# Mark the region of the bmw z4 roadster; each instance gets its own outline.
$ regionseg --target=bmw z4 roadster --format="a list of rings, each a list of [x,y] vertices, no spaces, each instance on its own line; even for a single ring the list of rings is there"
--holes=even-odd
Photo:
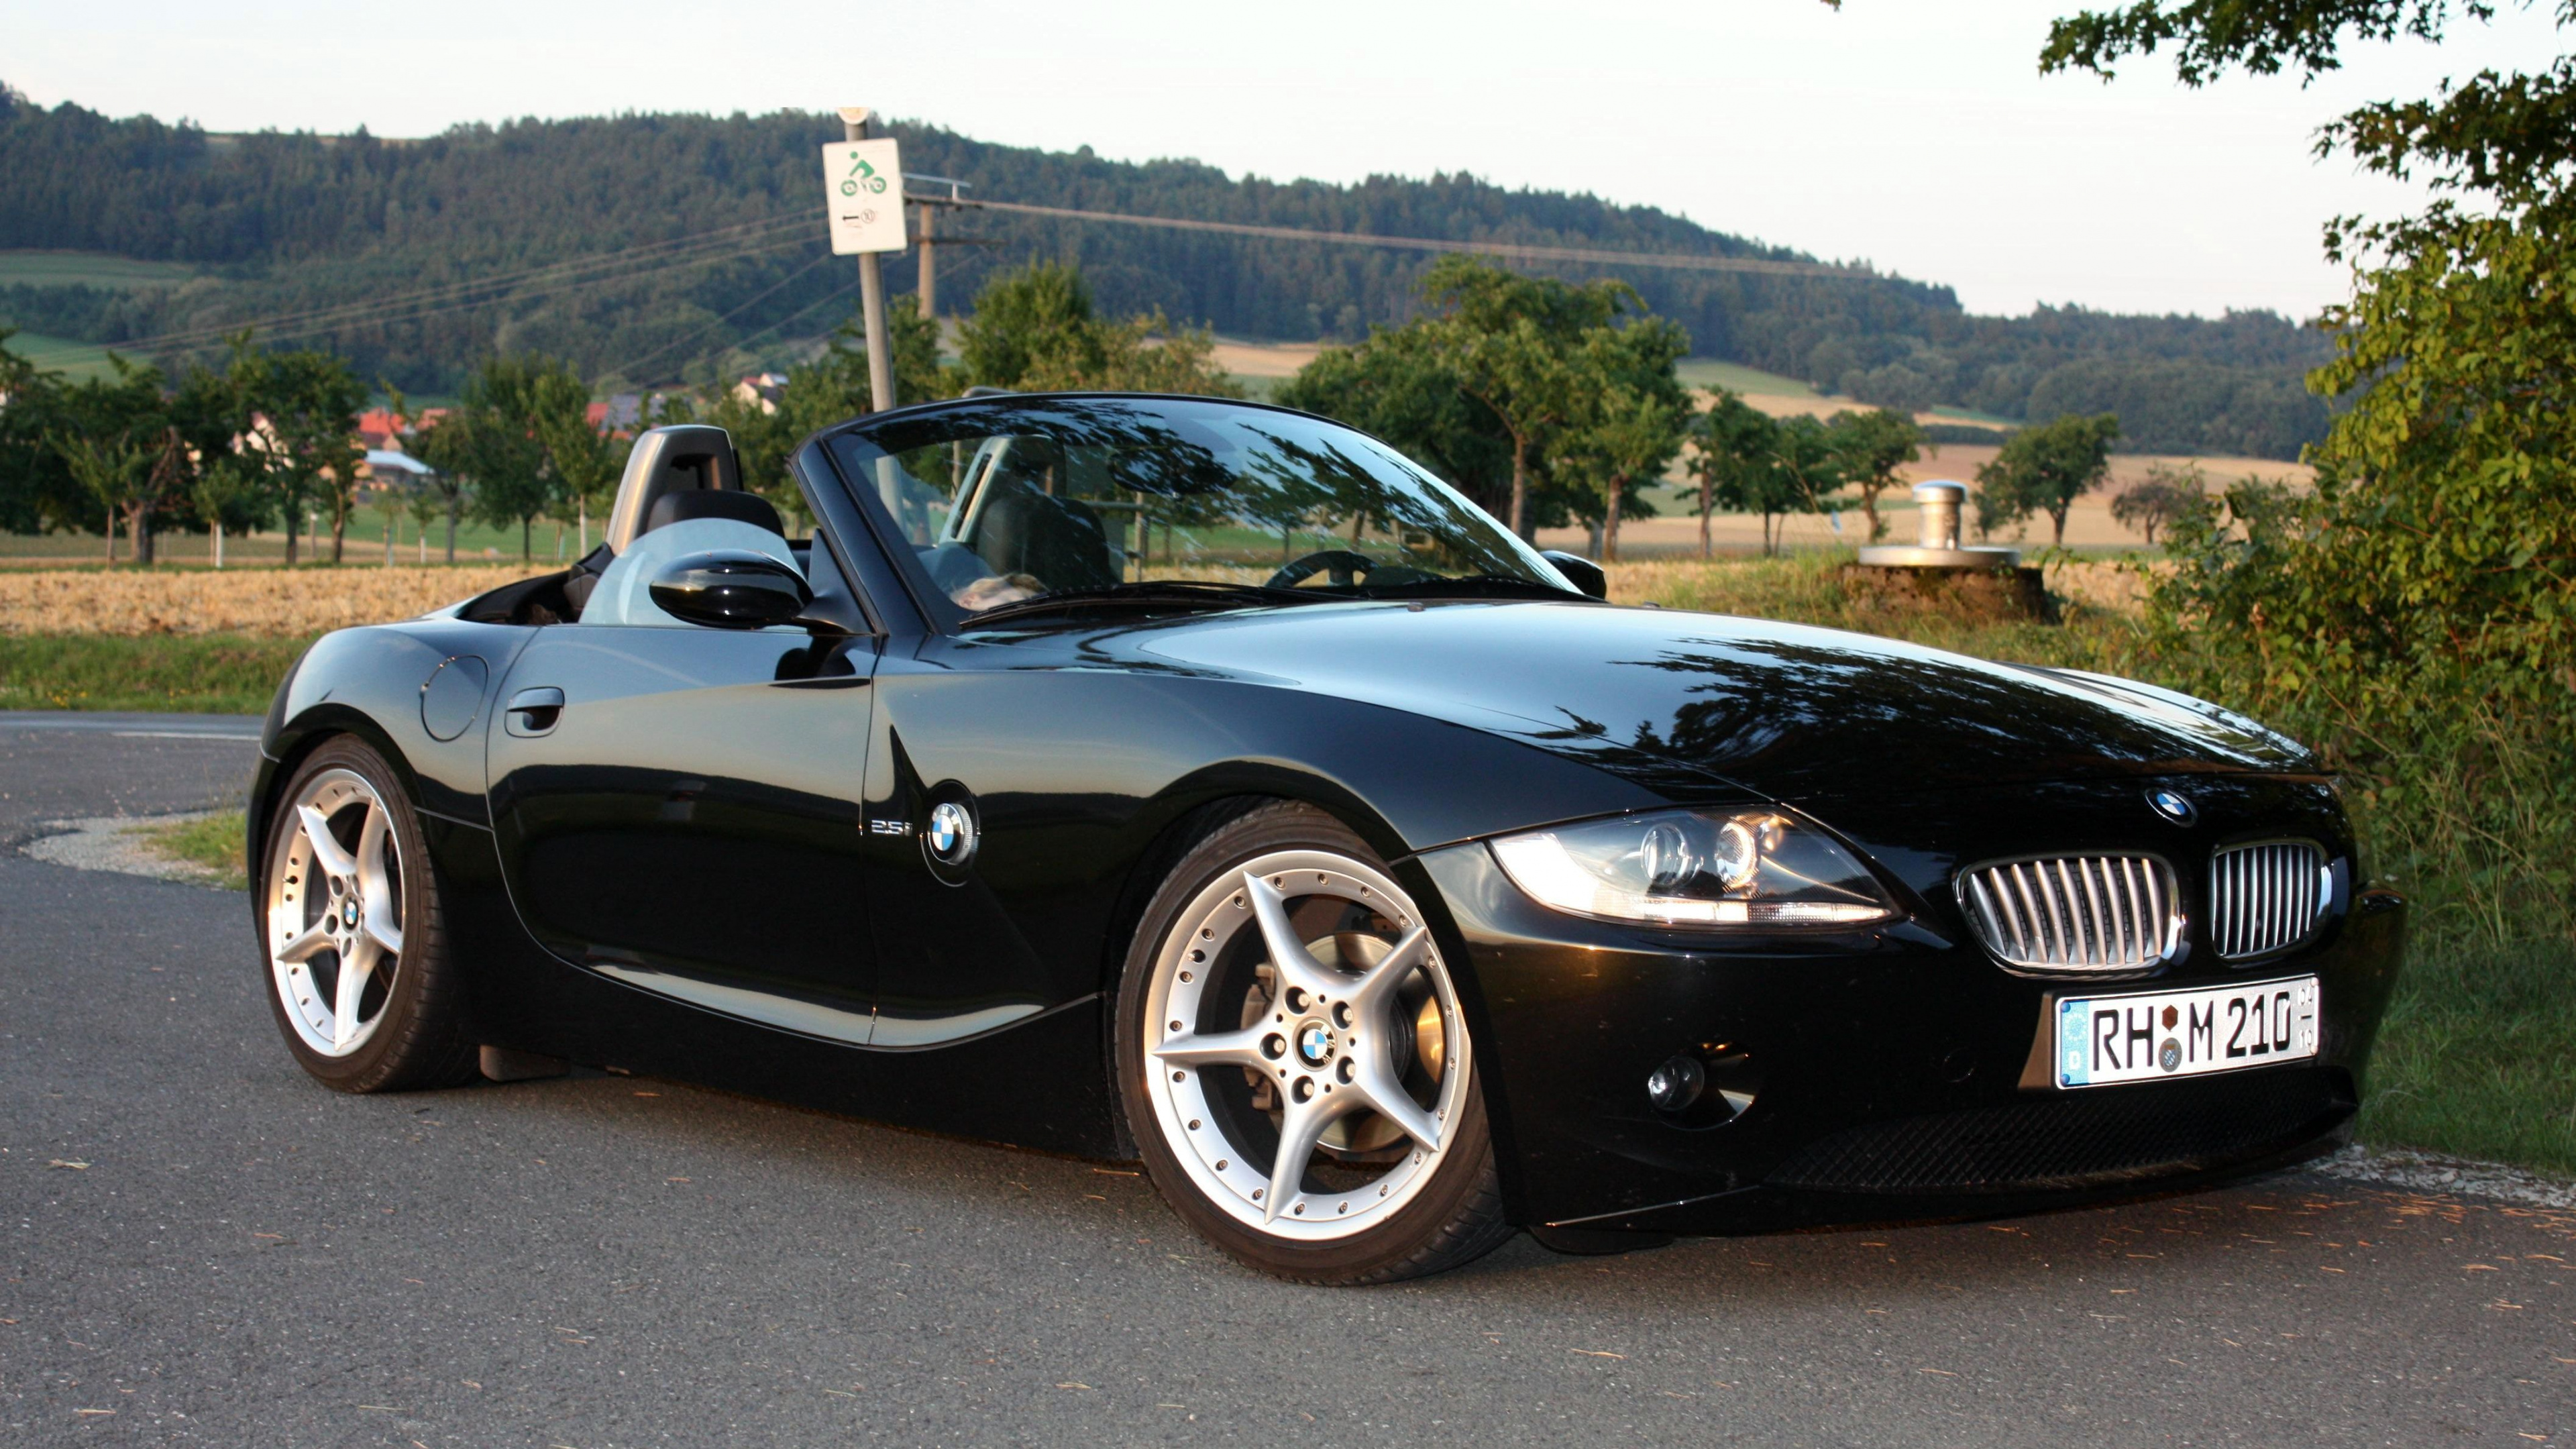
[[[255,924],[285,1045],[325,1085],[376,1092],[601,1064],[1028,1147],[1135,1160],[1190,1226],[1247,1265],[1312,1283],[1380,1282],[1461,1264],[1522,1228],[1561,1251],[1611,1251],[1683,1234],[2023,1211],[2290,1164],[2341,1142],[2401,952],[2403,903],[2363,880],[2334,784],[2299,744],[2204,702],[2125,680],[1984,662],[1861,635],[1605,602],[1599,569],[1532,549],[1388,445],[1317,417],[1247,403],[1128,395],[1021,395],[903,407],[814,435],[790,459],[809,538],[742,485],[729,439],[712,427],[656,428],[638,439],[601,549],[579,564],[411,621],[335,632],[309,650],[275,697],[248,814]]]

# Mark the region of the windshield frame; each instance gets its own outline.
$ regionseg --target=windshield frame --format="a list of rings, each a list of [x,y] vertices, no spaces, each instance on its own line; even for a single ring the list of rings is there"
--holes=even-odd
[[[872,436],[879,427],[950,413],[989,413],[1000,416],[1033,404],[1073,401],[1176,403],[1279,414],[1333,427],[1368,442],[1419,484],[1485,520],[1534,575],[1533,591],[1561,591],[1570,599],[1588,601],[1588,597],[1537,550],[1453,486],[1385,440],[1322,415],[1258,402],[1200,395],[1086,390],[993,394],[927,402],[867,415],[819,432],[807,441],[829,464],[918,611],[933,633],[956,635],[980,631],[983,612],[967,610],[938,587],[874,487],[853,476],[842,444],[857,443],[878,458],[892,457]],[[1435,581],[1382,601],[1393,603],[1441,597]],[[1022,614],[993,621],[992,628],[1027,629],[1045,619]],[[1364,594],[1317,591],[1315,602],[1379,602]],[[1250,598],[1203,612],[1290,606]],[[1461,597],[1492,598],[1490,587],[1459,579]],[[1085,613],[1070,608],[1068,619]]]

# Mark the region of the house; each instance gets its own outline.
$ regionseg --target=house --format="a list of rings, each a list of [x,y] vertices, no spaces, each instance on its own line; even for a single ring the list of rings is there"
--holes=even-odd
[[[400,448],[404,431],[425,431],[446,416],[449,410],[442,408],[420,409],[407,418],[396,415],[390,409],[376,408],[360,413],[357,422],[357,436],[369,450]]]
[[[744,404],[757,406],[764,414],[775,415],[789,378],[783,373],[766,372],[744,376],[731,390],[731,397]]]

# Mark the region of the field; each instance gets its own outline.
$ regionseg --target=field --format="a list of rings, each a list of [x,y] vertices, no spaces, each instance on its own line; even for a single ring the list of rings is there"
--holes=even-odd
[[[106,349],[93,344],[20,331],[10,336],[4,344],[7,350],[33,362],[39,370],[62,373],[75,381],[108,376],[111,372]]]
[[[149,570],[59,569],[0,570],[0,709],[40,708],[258,713],[265,710],[281,678],[311,640],[329,629],[415,616],[527,575],[521,567],[228,569],[221,571],[164,566]]]
[[[1705,390],[1723,389],[1750,396],[1793,398],[1816,398],[1820,396],[1808,383],[1735,363],[1709,358],[1689,358],[1677,365],[1676,372],[1681,381],[1691,388]]]
[[[197,275],[198,270],[183,263],[141,260],[107,253],[52,250],[0,250],[0,286],[19,284],[38,286],[77,285],[116,289],[177,284]]]
[[[269,569],[30,570],[0,572],[0,636],[93,635],[126,636],[236,634],[283,638],[308,638],[336,628],[415,616],[528,575],[529,570],[511,567],[365,567]]]

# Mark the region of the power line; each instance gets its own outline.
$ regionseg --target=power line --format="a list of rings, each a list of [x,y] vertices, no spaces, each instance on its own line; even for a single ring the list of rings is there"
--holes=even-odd
[[[831,258],[833,254],[827,251],[697,331],[669,343],[632,365],[632,373],[638,374],[680,346],[693,344],[732,320],[748,309],[786,287]],[[808,308],[789,315],[791,319]]]
[[[368,301],[188,328],[104,345],[136,352],[205,345],[247,328],[272,338],[297,337],[354,327],[416,320],[502,302],[514,291],[547,297],[812,242],[810,237],[771,242],[763,236],[810,221],[800,212],[589,255]],[[1638,252],[1503,242],[1407,237],[1141,215],[1024,203],[959,199],[943,204],[1040,217],[1288,241],[1497,256],[1518,260],[1882,281],[1876,272],[1819,263],[1681,253]],[[711,325],[720,326],[752,304],[747,301]],[[781,281],[752,299],[755,303],[787,285]],[[598,277],[580,275],[606,268]]]
[[[274,336],[289,336],[389,320],[407,320],[402,313],[424,316],[502,300],[501,293],[534,282],[561,283],[540,289],[540,295],[772,250],[811,239],[746,246],[761,239],[755,234],[809,219],[797,216],[773,218],[678,239],[597,253],[494,276],[441,285],[416,292],[300,312],[212,324],[103,345],[134,351],[203,344],[248,328]],[[573,281],[580,273],[619,263],[646,263],[618,267],[606,276]],[[472,297],[468,293],[495,292],[491,297]]]
[[[951,205],[1056,218],[1295,241],[1501,256],[1528,260],[1640,266],[1675,269],[1885,281],[1879,274],[1865,270],[1817,263],[1679,253],[1652,253],[1514,243],[1404,237],[1138,215],[985,200],[964,200]]]

